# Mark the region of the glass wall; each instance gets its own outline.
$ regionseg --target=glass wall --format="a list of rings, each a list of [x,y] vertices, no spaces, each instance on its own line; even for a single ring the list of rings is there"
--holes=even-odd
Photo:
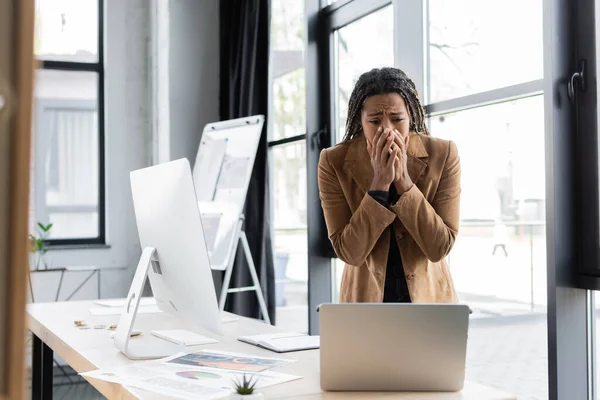
[[[334,37],[336,59],[335,64],[336,121],[337,125],[337,142],[341,141],[344,135],[344,131],[348,109],[348,102],[353,88],[359,76],[363,73],[373,68],[389,66],[393,65],[394,59],[394,43],[393,6],[390,5],[350,24],[335,32]]]

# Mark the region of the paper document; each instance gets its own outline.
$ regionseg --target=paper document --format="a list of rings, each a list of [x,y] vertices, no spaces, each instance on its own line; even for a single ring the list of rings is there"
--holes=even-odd
[[[245,375],[257,380],[256,388],[262,388],[302,378],[292,375],[268,371],[260,373],[255,373],[227,371],[185,364],[174,363],[173,360],[184,358],[187,353],[180,353],[165,359],[136,363],[127,366],[103,370],[98,370],[80,374],[83,376],[121,384],[168,396],[186,399],[210,399],[223,398],[233,392],[233,382],[238,381]],[[243,358],[247,355],[233,354],[237,358]]]
[[[107,307],[125,307],[128,299],[122,298],[120,299],[106,299],[94,301],[95,304]],[[154,305],[157,303],[153,297],[144,297],[140,299],[140,306],[147,306]]]
[[[193,170],[193,178],[197,197],[199,201],[212,201],[214,196],[217,184],[221,171],[228,143],[227,139],[219,139],[203,138],[199,148]]]
[[[213,351],[209,350],[205,350],[199,352],[191,353],[170,359],[167,363],[181,365],[187,365],[197,367],[207,367],[222,370],[226,370],[242,372],[255,372],[253,373],[264,372],[290,363],[294,360],[277,359],[273,358],[257,357],[252,355]]]
[[[228,189],[242,189],[246,188],[247,177],[251,174],[253,165],[250,165],[250,158],[248,157],[237,158],[226,156],[224,160],[217,185],[217,190]]]
[[[172,398],[185,399],[196,399],[200,398],[209,400],[226,398],[232,390],[207,385],[178,376],[176,372],[162,371],[159,364],[151,365],[143,365],[140,363],[125,367],[106,370],[97,370],[80,374],[82,376],[106,381],[140,389]],[[209,378],[210,374],[205,377]]]
[[[280,353],[307,350],[318,349],[320,346],[320,336],[311,336],[295,332],[286,332],[282,333],[256,335],[239,337],[238,340],[250,344],[276,352]]]
[[[124,310],[124,307],[95,307],[90,309],[90,314],[93,315],[98,316],[121,315]],[[140,314],[161,313],[162,311],[155,305],[148,306],[139,306],[137,313]]]

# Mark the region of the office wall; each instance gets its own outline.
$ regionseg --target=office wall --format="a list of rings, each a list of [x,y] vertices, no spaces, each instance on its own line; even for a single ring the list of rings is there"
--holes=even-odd
[[[83,265],[122,266],[123,270],[109,270],[102,272],[102,298],[126,296],[140,254],[140,250],[129,182],[129,171],[160,162],[186,157],[193,163],[203,127],[206,123],[218,120],[219,73],[219,0],[106,0],[106,123],[107,231],[109,248],[60,249],[48,252],[48,261],[54,265]],[[33,274],[35,301],[53,301],[60,278],[60,274]],[[66,274],[62,284],[61,300],[86,278],[86,273]],[[84,285],[74,299],[96,298],[97,282],[95,276]],[[159,128],[159,120],[168,124]]]
[[[202,130],[205,124],[219,120],[219,1],[215,0],[171,0],[169,9],[170,15],[169,29],[170,33],[169,49],[170,71],[170,97],[171,159],[186,157],[192,162],[194,161]]]

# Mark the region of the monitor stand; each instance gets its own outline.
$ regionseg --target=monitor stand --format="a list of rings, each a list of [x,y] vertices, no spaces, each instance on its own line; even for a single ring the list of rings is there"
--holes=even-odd
[[[140,337],[134,338],[130,337],[138,311],[142,295],[152,258],[156,252],[155,248],[148,247],[143,250],[126,300],[126,304],[119,321],[114,338],[115,345],[124,355],[133,360],[155,359],[169,356],[181,351],[181,347],[173,343],[164,340],[148,343],[142,340],[140,343]]]

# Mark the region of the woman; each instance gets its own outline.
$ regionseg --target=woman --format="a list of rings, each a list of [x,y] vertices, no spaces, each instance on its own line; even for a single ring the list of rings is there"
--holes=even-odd
[[[457,302],[454,286],[445,259],[452,247],[458,233],[460,192],[460,163],[456,146],[453,142],[431,137],[425,125],[425,115],[414,84],[401,70],[394,68],[372,69],[360,76],[351,95],[344,141],[335,147],[323,150],[320,156],[318,181],[321,201],[330,240],[338,257],[346,263],[341,284],[340,294],[342,302]]]

